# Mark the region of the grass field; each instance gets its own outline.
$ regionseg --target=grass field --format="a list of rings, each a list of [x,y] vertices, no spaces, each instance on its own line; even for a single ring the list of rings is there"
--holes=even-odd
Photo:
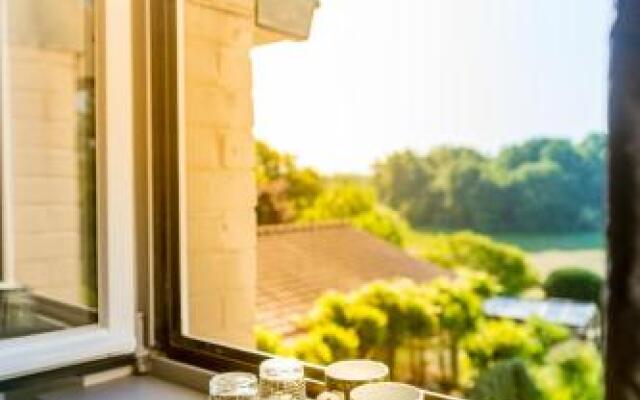
[[[542,279],[554,270],[567,266],[578,266],[586,268],[604,276],[606,261],[604,232],[586,232],[584,233],[556,234],[526,234],[518,233],[489,235],[495,240],[517,246],[527,253],[530,261],[539,271]],[[408,250],[414,254],[419,254],[421,249],[427,244],[429,230],[414,230],[406,235],[406,243]]]

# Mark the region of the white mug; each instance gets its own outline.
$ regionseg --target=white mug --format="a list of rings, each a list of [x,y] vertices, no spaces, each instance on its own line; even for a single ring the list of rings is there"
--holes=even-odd
[[[384,382],[382,383],[376,383],[368,384],[358,387],[351,392],[350,396],[351,400],[422,400],[423,396],[420,390],[412,386],[404,384]]]
[[[388,381],[389,369],[385,364],[379,362],[367,360],[348,360],[334,363],[328,366],[325,371],[327,391],[338,393],[342,393],[346,400],[350,399],[349,394],[353,389],[364,384]]]

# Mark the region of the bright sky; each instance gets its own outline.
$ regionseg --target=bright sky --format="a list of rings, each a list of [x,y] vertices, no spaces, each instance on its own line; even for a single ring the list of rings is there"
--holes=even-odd
[[[606,129],[606,109],[608,33],[613,14],[612,0],[322,0],[322,5],[316,14],[311,39],[303,43],[279,43],[254,50],[255,135],[282,150],[296,154],[301,164],[314,166],[324,172],[367,172],[374,161],[395,150],[410,148],[423,152],[439,144],[465,144],[491,153],[505,145],[542,135],[580,139],[589,131]]]

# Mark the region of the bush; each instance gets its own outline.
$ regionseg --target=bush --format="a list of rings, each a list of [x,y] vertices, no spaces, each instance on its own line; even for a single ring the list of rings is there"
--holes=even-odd
[[[604,399],[603,386],[603,372],[601,356],[595,347],[591,344],[576,340],[571,340],[554,347],[547,357],[547,363],[536,372],[536,379],[547,400],[600,400]]]
[[[494,363],[518,357],[524,359],[529,359],[542,352],[542,347],[535,337],[532,337],[527,326],[508,320],[492,320],[484,323],[479,326],[478,330],[467,337],[465,341],[464,346],[469,358],[476,368],[483,370],[487,368]]]
[[[585,269],[577,267],[569,267],[554,271],[549,276],[544,284],[544,289],[547,297],[571,299],[572,300],[584,302],[591,302],[596,304],[600,304],[601,294],[603,283],[603,279],[595,273]]]
[[[282,336],[276,333],[272,332],[265,328],[261,327],[256,327],[254,330],[254,335],[256,343],[257,350],[271,354],[279,354],[282,349]]]
[[[328,188],[317,198],[313,204],[302,212],[299,219],[300,222],[311,222],[335,220],[342,220],[350,222],[353,226],[391,243],[399,246],[403,245],[405,235],[409,228],[408,223],[396,212],[379,204],[374,190],[365,186],[353,184],[344,184],[342,185]]]
[[[352,225],[390,243],[394,244],[401,247],[404,245],[404,239],[409,228],[407,222],[398,214],[392,210],[382,206],[377,206],[368,212],[352,219]]]
[[[535,400],[542,399],[542,395],[526,366],[521,360],[514,359],[499,362],[479,376],[475,386],[468,395],[469,399],[474,400]]]
[[[506,294],[517,294],[537,283],[536,273],[532,266],[527,262],[525,254],[516,247],[496,242],[485,236],[469,232],[458,232],[460,233],[434,235],[428,240],[424,250],[423,257],[427,260],[448,268],[464,267],[485,272],[495,277]]]

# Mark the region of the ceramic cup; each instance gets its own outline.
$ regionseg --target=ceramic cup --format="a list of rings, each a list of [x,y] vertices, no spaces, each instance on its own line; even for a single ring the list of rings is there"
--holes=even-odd
[[[387,383],[376,383],[360,386],[353,390],[350,395],[351,400],[423,400],[423,396],[420,390],[412,386],[404,384],[385,382]]]
[[[335,363],[328,366],[325,371],[326,379],[326,385],[329,392],[341,394],[347,400],[350,398],[349,393],[357,387],[368,383],[383,382],[389,379],[389,368],[383,363],[367,360],[350,360]]]

